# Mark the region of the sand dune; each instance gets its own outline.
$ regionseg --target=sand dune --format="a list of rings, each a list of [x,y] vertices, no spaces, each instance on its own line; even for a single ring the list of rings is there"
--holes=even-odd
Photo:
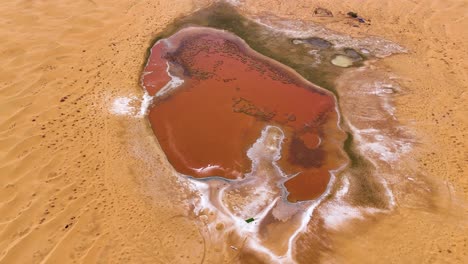
[[[141,94],[138,81],[146,50],[154,33],[176,16],[193,8],[191,2],[169,3],[132,3],[125,1],[63,1],[59,3],[20,1],[0,3],[2,25],[0,54],[2,63],[0,98],[1,102],[0,129],[1,162],[0,221],[0,262],[4,263],[125,262],[132,259],[136,262],[167,263],[178,257],[198,259],[202,253],[198,229],[186,219],[178,216],[181,212],[167,195],[154,194],[155,203],[140,193],[132,161],[123,145],[125,131],[121,122],[109,114],[108,99],[116,95]],[[146,130],[145,123],[140,121],[137,125]],[[150,137],[149,144],[155,144]],[[186,242],[193,244],[187,248]],[[177,232],[181,228],[185,233]]]
[[[206,1],[63,1],[55,2],[14,0],[0,3],[0,63],[0,263],[204,263],[220,263],[230,261],[219,254],[219,245],[205,241],[203,223],[187,212],[193,205],[187,203],[187,197],[194,194],[181,192],[185,183],[178,182],[145,119],[111,113],[113,100],[118,97],[135,97],[134,107],[139,110],[142,93],[139,80],[147,49],[155,35],[175,18],[207,5]],[[393,56],[379,62],[384,69],[395,74],[403,91],[395,99],[397,121],[415,133],[415,146],[409,157],[402,161],[403,171],[419,174],[414,177],[431,185],[430,195],[435,199],[420,204],[420,198],[410,189],[404,196],[407,185],[391,184],[398,192],[396,209],[391,213],[341,231],[332,236],[333,248],[322,255],[333,263],[467,263],[468,222],[466,202],[468,198],[467,155],[467,85],[466,40],[468,36],[467,1],[353,1],[345,3],[326,1],[262,1],[238,1],[240,10],[251,15],[272,15],[287,19],[302,19],[326,24],[330,29],[355,36],[373,35],[385,37],[406,47],[410,53]],[[371,25],[360,25],[344,16],[350,9],[371,20]],[[330,9],[335,17],[314,17],[313,10],[318,6]]]

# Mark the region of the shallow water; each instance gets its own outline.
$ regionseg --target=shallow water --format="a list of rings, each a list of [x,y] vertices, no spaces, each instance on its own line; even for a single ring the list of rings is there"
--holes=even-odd
[[[240,179],[252,169],[252,160],[257,157],[248,158],[247,151],[260,135],[261,131],[268,125],[277,125],[285,136],[278,163],[286,175],[275,184],[285,183],[290,201],[309,200],[317,198],[326,190],[330,177],[329,171],[343,165],[344,159],[340,149],[345,135],[338,127],[338,115],[334,98],[332,94],[308,82],[289,69],[253,51],[240,39],[229,33],[207,28],[187,28],[168,38],[161,40],[154,45],[142,80],[150,95],[157,95],[149,114],[151,125],[168,159],[177,171],[183,174],[198,177],[218,176],[231,179]],[[172,79],[168,85],[161,85],[160,80]],[[178,87],[167,89],[174,83],[174,79],[178,80]],[[160,70],[167,66],[167,71]]]

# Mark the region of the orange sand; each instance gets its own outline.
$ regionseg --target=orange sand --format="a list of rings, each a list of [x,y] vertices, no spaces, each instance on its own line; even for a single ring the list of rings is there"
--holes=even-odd
[[[177,16],[187,14],[206,5],[206,1],[151,1],[147,2],[111,1],[15,1],[0,2],[0,17],[2,21],[0,56],[2,67],[0,74],[0,263],[201,263],[233,262],[237,250],[225,258],[220,255],[216,245],[204,240],[202,223],[209,215],[196,216],[187,213],[190,206],[183,191],[145,120],[114,115],[109,110],[115,97],[140,95],[139,74],[145,61],[144,53],[153,37]],[[392,185],[398,195],[397,207],[393,212],[367,220],[350,228],[334,232],[332,249],[321,253],[334,263],[467,263],[467,214],[468,182],[466,153],[468,120],[466,107],[468,82],[466,57],[467,21],[468,8],[465,0],[435,1],[300,1],[241,1],[240,9],[247,13],[276,15],[281,17],[317,21],[335,30],[356,36],[378,35],[405,45],[411,52],[385,59],[380,65],[399,76],[405,93],[396,97],[398,117],[401,123],[413,130],[418,136],[410,159],[402,160],[398,168],[417,167],[418,178],[432,183],[433,188],[417,196],[399,180]],[[351,10],[372,21],[370,26],[353,27],[354,22],[344,15]],[[318,6],[328,8],[336,15],[331,18],[314,18],[313,9]],[[321,248],[317,246],[306,251],[317,255]],[[434,198],[432,203],[423,202],[420,196]]]

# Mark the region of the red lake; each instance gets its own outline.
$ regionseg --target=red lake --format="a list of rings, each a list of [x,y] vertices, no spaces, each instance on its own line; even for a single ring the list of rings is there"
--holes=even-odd
[[[184,29],[168,38],[160,40],[153,46],[142,76],[142,85],[150,95],[154,97],[148,116],[153,130],[170,163],[179,173],[198,178],[217,176],[229,179],[240,179],[252,169],[252,162],[247,155],[247,151],[260,136],[262,130],[268,125],[276,126],[283,131],[285,138],[282,144],[281,157],[277,162],[285,177],[284,185],[289,193],[288,200],[292,202],[315,199],[325,191],[331,176],[330,171],[337,169],[344,163],[342,148],[345,133],[338,127],[339,116],[337,112],[335,97],[329,92],[307,81],[291,69],[252,50],[243,40],[228,32],[207,28],[192,27]]]

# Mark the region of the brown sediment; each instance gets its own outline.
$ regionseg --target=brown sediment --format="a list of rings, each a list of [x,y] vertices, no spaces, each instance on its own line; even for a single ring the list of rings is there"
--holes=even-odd
[[[281,153],[282,158],[278,162],[285,173],[293,178],[284,184],[290,193],[289,201],[308,200],[316,198],[324,192],[330,179],[329,171],[338,168],[344,161],[340,148],[345,134],[339,129],[335,100],[332,94],[306,81],[288,68],[253,51],[239,38],[227,32],[205,28],[187,28],[166,39],[158,41],[153,47],[142,77],[142,82],[149,95],[156,95],[153,106],[149,112],[149,119],[155,134],[169,161],[178,172],[198,178],[202,177],[219,176],[231,179],[242,178],[244,174],[251,170],[252,164],[246,153],[266,125],[275,125],[282,129],[286,137]],[[161,90],[169,85],[172,77],[184,79],[184,83],[175,90]]]

